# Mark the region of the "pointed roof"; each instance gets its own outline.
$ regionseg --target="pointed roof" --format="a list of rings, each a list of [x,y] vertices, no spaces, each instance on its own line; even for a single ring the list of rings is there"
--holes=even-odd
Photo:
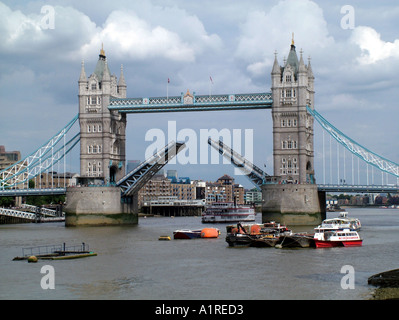
[[[82,59],[81,67],[81,71],[80,75],[79,82],[83,82],[87,81],[87,79],[84,67],[84,62]]]
[[[295,46],[292,42],[291,47],[286,63],[284,67],[285,67],[288,65],[290,65],[293,69],[296,75],[297,71],[298,73],[299,63],[295,48]]]
[[[281,69],[278,63],[277,58],[277,52],[275,52],[275,57],[273,66],[272,70],[272,74],[281,74]]]
[[[109,77],[111,73],[107,64],[105,53],[102,45],[102,48],[100,52],[99,59],[96,66],[94,73],[97,77],[98,81],[102,81],[104,76],[104,72],[108,73],[108,77]]]
[[[310,61],[310,57],[309,55],[308,62],[308,71],[307,69],[308,73],[308,77],[310,78],[313,78],[314,80],[314,75],[312,69]]]
[[[303,60],[302,50],[301,49],[300,56],[299,67],[298,71],[302,73],[306,73],[307,71],[306,67]]]
[[[118,86],[126,86],[126,84],[123,72],[123,65],[121,65],[121,69],[120,76],[118,84]]]

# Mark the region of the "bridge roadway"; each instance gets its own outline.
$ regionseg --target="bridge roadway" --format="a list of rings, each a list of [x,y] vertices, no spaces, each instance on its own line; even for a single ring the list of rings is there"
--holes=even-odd
[[[399,185],[349,185],[327,184],[318,184],[318,190],[321,191],[337,193],[337,192],[356,193],[399,193]],[[54,188],[52,189],[22,189],[0,190],[0,197],[13,196],[29,196],[34,195],[38,196],[45,195],[66,195],[66,188]]]
[[[386,185],[388,186],[380,185],[348,185],[328,184],[318,184],[318,190],[328,192],[335,192],[358,193],[399,193],[399,185]]]
[[[234,94],[210,95],[203,95],[197,96],[195,93],[191,94],[187,91],[185,95],[169,97],[145,98],[111,98],[108,108],[111,111],[117,111],[121,113],[143,113],[176,112],[205,111],[238,110],[253,109],[271,109],[273,101],[271,93]]]
[[[0,197],[5,197],[10,196],[14,197],[19,196],[34,196],[55,195],[65,195],[66,193],[66,188],[32,188],[30,189],[10,189],[0,190]]]

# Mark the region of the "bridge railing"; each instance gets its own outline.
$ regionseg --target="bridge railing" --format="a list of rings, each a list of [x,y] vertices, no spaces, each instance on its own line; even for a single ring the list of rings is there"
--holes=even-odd
[[[207,111],[218,110],[224,110],[257,109],[271,108],[272,104],[272,93],[231,94],[209,95],[202,95],[190,94],[187,99],[183,92],[181,96],[146,98],[111,98],[108,108],[110,111],[115,110],[119,112],[132,113],[163,112]]]

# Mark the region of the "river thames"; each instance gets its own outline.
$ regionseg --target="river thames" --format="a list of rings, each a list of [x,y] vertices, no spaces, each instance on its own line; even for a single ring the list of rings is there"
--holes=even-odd
[[[227,224],[211,225],[220,228],[221,234],[218,239],[173,240],[173,231],[177,229],[199,229],[210,225],[201,223],[200,217],[161,217],[141,218],[137,226],[111,227],[91,227],[65,228],[64,223],[22,224],[0,225],[0,299],[33,299],[37,300],[52,299],[63,299],[83,300],[87,299],[178,300],[260,300],[289,299],[322,300],[329,299],[362,300],[370,299],[376,288],[367,284],[368,277],[379,272],[399,268],[399,209],[348,208],[349,216],[359,218],[362,224],[360,234],[363,239],[363,247],[318,249],[312,248],[291,249],[263,248],[230,248],[225,240]],[[98,256],[72,260],[50,261],[39,260],[37,264],[24,261],[12,261],[14,257],[21,255],[23,247],[59,244],[65,243],[69,245],[78,245],[85,241]],[[41,280],[45,276],[40,269],[47,264],[54,268],[54,289],[42,289]],[[346,265],[353,267],[355,279],[353,289],[343,289],[340,282],[347,273],[341,273],[341,268]],[[172,241],[158,241],[160,235],[171,235]],[[312,228],[296,227],[293,231],[312,231]],[[338,216],[338,213],[328,213],[327,218]],[[257,214],[257,222],[261,222],[261,215]]]

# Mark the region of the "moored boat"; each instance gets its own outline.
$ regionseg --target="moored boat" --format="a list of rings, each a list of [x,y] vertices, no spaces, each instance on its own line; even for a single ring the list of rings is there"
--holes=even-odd
[[[349,230],[351,229],[335,230],[327,230],[320,228],[315,228],[314,240],[315,242],[316,248],[326,248],[337,247],[341,246],[348,247],[362,246],[362,240],[359,235],[357,231]]]
[[[272,234],[268,235],[264,235],[252,240],[250,244],[251,247],[274,247],[278,242],[280,238],[279,236],[276,236]]]
[[[346,212],[341,212],[339,217],[335,218],[327,219],[323,220],[322,224],[319,227],[327,229],[337,230],[342,229],[350,229],[355,231],[359,231],[361,228],[361,223],[359,219],[355,218],[348,218],[347,216],[348,212],[344,211]]]
[[[225,239],[227,243],[228,243],[230,247],[241,246],[250,246],[253,241],[257,238],[257,236],[243,233],[234,233],[236,234],[231,233],[229,234],[227,234]]]
[[[240,246],[263,247],[274,247],[279,240],[281,235],[287,234],[291,234],[291,230],[287,229],[287,227],[273,221],[268,223],[260,224],[244,224],[238,223],[236,226],[232,225],[226,226],[227,233],[226,240],[230,246]]]
[[[173,232],[173,235],[174,239],[187,239],[200,238],[201,236],[201,230],[196,230],[180,229],[182,230],[177,230]]]
[[[215,228],[204,228],[200,230],[195,230],[183,229],[174,231],[173,234],[174,239],[185,239],[206,238],[217,238],[220,234],[220,233],[219,229]]]
[[[279,237],[279,240],[275,247],[284,248],[282,247],[296,248],[300,247],[301,248],[315,247],[315,242],[313,236],[309,234],[296,233],[292,233],[290,234],[286,234]]]
[[[254,208],[249,206],[245,206],[237,205],[232,202],[215,202],[208,206],[202,214],[202,223],[215,223],[234,222],[238,222],[242,221],[244,222],[255,221],[256,214]]]

